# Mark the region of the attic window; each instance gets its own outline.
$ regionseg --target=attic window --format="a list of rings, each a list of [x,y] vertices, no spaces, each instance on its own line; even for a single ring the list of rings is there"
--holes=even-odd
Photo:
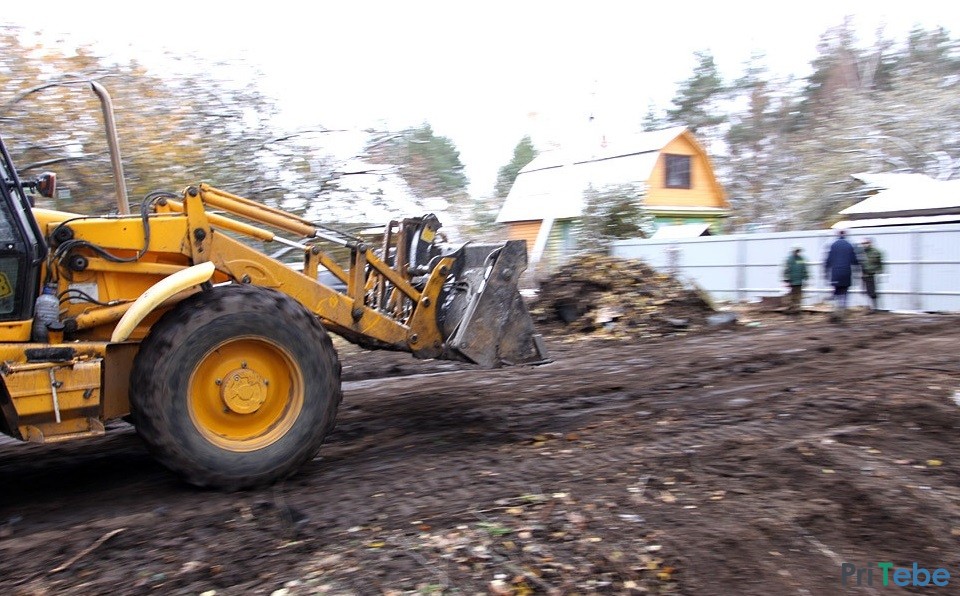
[[[666,181],[665,186],[668,188],[680,188],[687,189],[691,188],[691,157],[687,155],[677,155],[665,154],[666,176]]]

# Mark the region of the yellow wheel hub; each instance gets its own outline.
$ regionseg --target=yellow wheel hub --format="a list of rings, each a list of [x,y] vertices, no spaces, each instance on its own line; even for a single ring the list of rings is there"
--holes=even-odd
[[[280,439],[291,429],[301,413],[304,403],[304,381],[302,371],[290,353],[283,347],[262,336],[242,336],[225,341],[208,351],[193,370],[189,382],[189,400],[190,416],[199,432],[209,441],[221,448],[238,452],[251,451],[265,447]]]
[[[227,374],[226,380],[221,385],[221,398],[229,409],[239,414],[249,414],[256,411],[267,399],[267,382],[257,372],[247,369],[237,369]]]

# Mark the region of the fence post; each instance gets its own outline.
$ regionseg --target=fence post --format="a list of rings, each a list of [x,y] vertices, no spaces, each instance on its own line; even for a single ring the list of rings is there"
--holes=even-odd
[[[916,229],[911,232],[911,282],[912,306],[913,310],[919,311],[923,310],[922,287],[922,278],[921,263],[922,257],[921,250],[922,242],[921,244],[920,234]]]
[[[747,298],[746,293],[746,249],[747,245],[745,237],[737,240],[736,252],[735,282],[737,289],[737,301],[741,303],[745,302]]]

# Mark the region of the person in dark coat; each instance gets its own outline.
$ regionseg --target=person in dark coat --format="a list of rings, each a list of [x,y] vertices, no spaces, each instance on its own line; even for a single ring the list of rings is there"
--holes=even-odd
[[[808,278],[808,274],[806,262],[801,253],[802,251],[801,247],[795,247],[787,259],[785,265],[783,273],[783,281],[791,288],[787,297],[787,305],[785,313],[799,315],[801,311],[803,284]]]
[[[834,310],[830,317],[832,322],[842,322],[846,313],[848,289],[852,284],[853,268],[859,264],[855,248],[846,238],[846,230],[840,230],[837,238],[831,245],[824,263],[824,269],[825,275],[834,289]]]

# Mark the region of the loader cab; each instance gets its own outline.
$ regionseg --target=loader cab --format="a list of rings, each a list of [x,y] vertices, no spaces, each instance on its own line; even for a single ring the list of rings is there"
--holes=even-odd
[[[40,266],[46,254],[46,246],[42,239],[42,235],[31,211],[31,204],[26,195],[23,184],[18,176],[6,147],[0,138],[0,210],[0,321],[22,321],[32,318],[35,300],[39,287]],[[27,184],[28,187],[38,188],[44,194],[53,192],[53,183],[50,177],[43,177]]]

